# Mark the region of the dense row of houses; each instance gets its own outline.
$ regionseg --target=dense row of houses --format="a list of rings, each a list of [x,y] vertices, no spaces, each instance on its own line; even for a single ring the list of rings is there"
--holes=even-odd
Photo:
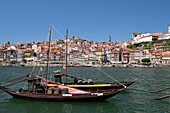
[[[67,42],[68,42],[68,49],[67,60],[71,63],[89,64],[90,63],[104,63],[110,61],[117,63],[115,62],[120,62],[124,61],[125,62],[129,62],[129,54],[126,47],[129,42],[124,42],[115,44],[110,42],[111,43],[103,42],[96,42],[84,40],[74,36],[70,38],[69,38]],[[0,47],[0,61],[11,62],[29,62],[33,61],[40,62],[44,63],[47,59],[48,42],[47,41],[43,41],[41,42],[26,43],[10,44],[9,42],[1,46]],[[54,63],[60,63],[64,62],[66,57],[65,58],[66,44],[65,45],[66,40],[64,39],[61,39],[57,40],[53,40],[51,43],[50,57],[50,61]]]
[[[156,46],[154,49],[150,49],[144,50],[146,49],[139,48],[136,50],[128,49],[127,46],[128,45],[135,43],[142,43],[138,41],[144,41],[142,42],[152,41],[153,38],[158,37],[160,40],[164,38],[170,38],[170,25],[169,25],[167,34],[161,35],[159,34],[161,33],[156,34],[156,33],[148,35],[134,34],[133,32],[132,37],[132,42],[114,42],[114,43],[110,41],[108,42],[96,42],[92,41],[84,40],[80,38],[72,36],[73,37],[68,38],[67,43],[68,41],[68,54],[67,59],[70,64],[74,64],[78,63],[82,65],[91,64],[101,64],[109,62],[114,63],[122,63],[126,64],[133,63],[139,63],[144,58],[148,58],[150,59],[152,63],[168,65],[170,64],[170,48],[163,48],[161,44]],[[9,42],[0,46],[0,61],[3,62],[18,63],[23,62],[27,63],[32,62],[36,62],[45,63],[47,60],[47,54],[49,42],[45,41],[40,41],[42,42],[24,43],[12,44]],[[55,40],[51,41],[50,60],[51,63],[64,63],[66,59],[65,53],[66,49],[66,39],[57,39],[59,40]]]

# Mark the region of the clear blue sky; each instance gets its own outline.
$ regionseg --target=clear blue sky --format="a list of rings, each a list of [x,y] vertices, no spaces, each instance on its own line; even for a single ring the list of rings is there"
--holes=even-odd
[[[65,32],[68,27],[69,31],[69,36],[79,36],[80,38],[97,41],[107,41],[110,34],[113,41],[130,41],[132,32],[151,32],[149,33],[158,32],[167,32],[167,27],[170,22],[170,16],[169,12],[170,0],[0,0],[0,45],[8,41],[12,43],[23,42],[29,42],[46,40],[50,24],[51,23],[58,29],[63,36],[65,36]],[[54,31],[53,39],[58,39],[62,37],[58,33]]]

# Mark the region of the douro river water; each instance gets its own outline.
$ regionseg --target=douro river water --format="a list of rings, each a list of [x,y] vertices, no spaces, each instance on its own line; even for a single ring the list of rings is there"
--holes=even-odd
[[[130,67],[123,68],[113,67],[111,68],[99,68],[103,71],[109,75],[116,80],[121,81],[134,81],[137,77],[137,81],[129,87],[122,92],[115,96],[111,98],[104,101],[90,102],[57,102],[37,101],[17,99],[12,97],[6,93],[0,90],[0,113],[170,113],[170,98],[159,100],[155,100],[153,99],[161,96],[170,95],[170,89],[157,93],[150,93],[151,91],[161,89],[161,88],[170,87],[170,67],[148,68],[128,68]],[[107,81],[109,82],[114,81],[96,68],[86,67],[69,67],[69,74],[82,78],[90,78],[95,81]],[[22,75],[33,70],[31,67],[0,67],[0,82],[14,77],[20,75]],[[38,73],[38,68],[34,68]],[[22,84],[17,84],[18,86],[22,86]],[[60,69],[65,71],[62,68]]]

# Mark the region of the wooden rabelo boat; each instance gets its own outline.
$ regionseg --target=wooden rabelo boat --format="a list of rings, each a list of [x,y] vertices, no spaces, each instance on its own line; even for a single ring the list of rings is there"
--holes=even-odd
[[[95,92],[89,92],[81,94],[82,93],[78,94],[73,94],[69,93],[61,94],[54,94],[42,93],[38,93],[30,92],[27,90],[21,91],[21,92],[13,90],[10,90],[6,88],[2,87],[0,87],[0,89],[4,90],[6,92],[12,96],[18,98],[27,99],[40,100],[57,101],[94,101],[107,99],[117,94],[123,90],[119,89],[114,89],[106,90]]]
[[[100,91],[100,90],[97,92],[93,92],[93,91],[81,94],[82,93],[76,94],[69,93],[57,94],[40,93],[31,92],[27,90],[22,91],[20,92],[15,90],[11,90],[3,87],[0,87],[1,90],[3,90],[12,96],[18,98],[27,99],[40,100],[57,101],[94,101],[107,99],[117,94],[123,90],[119,89],[112,89]]]
[[[75,88],[71,88],[67,86],[63,85],[59,83],[55,83],[49,80],[47,80],[44,78],[37,76],[35,77],[31,77],[26,80],[27,84],[27,86],[26,88],[14,89],[16,90],[9,89],[5,87],[0,86],[0,89],[4,91],[12,96],[17,98],[28,99],[38,100],[57,101],[94,101],[107,99],[121,92],[124,89],[117,89],[95,90],[91,90],[87,91],[81,90]]]
[[[26,99],[40,100],[57,101],[93,101],[107,99],[121,92],[124,88],[117,88],[111,87],[113,88],[108,88],[104,87],[101,89],[98,87],[94,88],[94,89],[89,87],[85,90],[82,90],[71,87],[69,84],[65,85],[60,83],[60,82],[48,80],[48,76],[49,72],[48,70],[49,68],[49,64],[50,46],[51,38],[52,26],[50,26],[49,41],[49,47],[47,53],[48,61],[47,59],[46,75],[47,76],[43,77],[39,75],[34,75],[33,77],[33,72],[17,77],[1,82],[0,83],[0,89],[4,91],[14,97]],[[15,84],[16,83],[20,83],[21,81],[25,81],[25,84],[22,85],[27,87],[18,88],[14,89],[8,88],[7,87]],[[28,77],[27,78],[23,80],[17,81],[15,80],[20,79],[24,77]],[[67,29],[67,33],[66,38],[67,40],[68,31]],[[93,87],[96,85],[100,85],[98,84],[94,84]],[[10,83],[11,81],[16,81],[11,83]],[[68,75],[67,72],[66,75]],[[6,84],[7,83],[8,83],[10,84]]]

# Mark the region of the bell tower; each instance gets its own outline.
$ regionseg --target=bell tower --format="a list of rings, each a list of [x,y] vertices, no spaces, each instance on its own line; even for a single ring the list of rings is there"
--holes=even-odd
[[[170,23],[168,26],[168,33],[170,33]]]

